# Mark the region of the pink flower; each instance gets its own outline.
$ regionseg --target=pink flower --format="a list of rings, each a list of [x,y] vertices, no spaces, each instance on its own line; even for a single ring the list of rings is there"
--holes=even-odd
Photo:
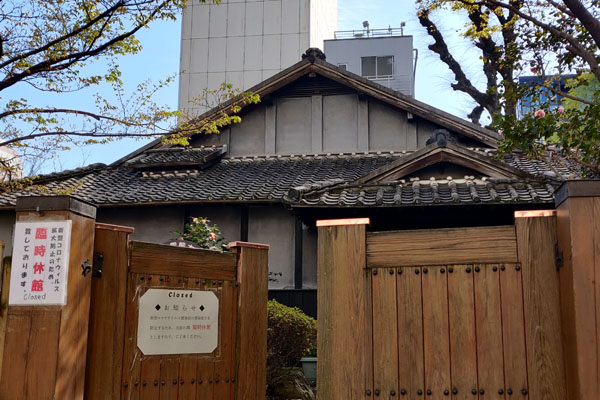
[[[539,109],[534,112],[535,117],[536,117],[540,119],[545,117],[545,111],[541,109]]]
[[[563,106],[559,106],[557,110],[558,115],[559,114],[563,114],[565,110]]]
[[[213,232],[212,231],[209,235],[209,237],[211,240],[215,240],[216,238],[216,234]]]
[[[497,131],[499,132],[498,133],[499,135],[503,135],[503,130],[501,129]]]
[[[193,223],[198,223],[198,221],[199,221],[197,217],[193,217],[195,218],[192,218]]]
[[[535,68],[531,68],[530,71],[535,74],[537,73],[537,69]]]

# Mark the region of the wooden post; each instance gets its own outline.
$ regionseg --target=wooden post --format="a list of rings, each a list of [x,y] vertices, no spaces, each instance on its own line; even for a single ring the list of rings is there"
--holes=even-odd
[[[364,399],[372,398],[372,370],[370,323],[368,316],[370,300],[369,280],[366,268],[366,226],[370,219],[359,219],[318,221],[318,295],[317,346],[317,392],[320,399]]]
[[[5,243],[0,240],[0,314],[0,378],[2,375],[2,365],[6,328],[8,305],[9,279],[10,279],[10,257],[4,258]]]
[[[16,208],[18,222],[72,220],[69,263],[65,306],[9,306],[2,374],[0,381],[0,399],[83,399],[84,390],[91,280],[91,274],[82,275],[82,264],[87,260],[92,261],[96,207],[68,196],[18,197]]]
[[[561,341],[561,318],[559,281],[554,256],[554,250],[556,243],[556,219],[552,210],[543,210],[539,211],[515,211],[515,222],[518,257],[522,271],[525,329],[529,391],[529,399],[562,400],[571,397],[566,396],[564,359]]]
[[[118,399],[121,393],[121,383],[124,340],[129,259],[128,242],[129,235],[134,232],[135,228],[96,223],[95,228],[94,265],[95,269],[101,267],[101,276],[94,277],[92,283],[89,333],[86,377],[85,398],[89,400]]]
[[[239,242],[233,242],[228,245],[238,256],[237,282],[239,286],[237,312],[238,318],[236,352],[236,374],[235,399],[264,399],[266,395],[267,316],[268,287],[268,245]]]
[[[566,361],[568,399],[600,399],[600,232],[600,181],[573,181],[564,183],[556,193],[558,240],[559,249],[562,253],[563,265],[560,269],[560,282],[563,323],[563,343]]]

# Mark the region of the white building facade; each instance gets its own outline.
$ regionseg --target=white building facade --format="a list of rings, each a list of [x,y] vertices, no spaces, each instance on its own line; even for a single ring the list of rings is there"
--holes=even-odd
[[[201,3],[195,0],[186,7],[183,14],[180,70],[179,109],[193,115],[206,110],[205,105],[197,102],[197,97],[202,95],[205,89],[211,90],[217,88],[224,82],[230,83],[236,88],[247,89],[299,61],[308,47],[323,48],[323,39],[332,38],[337,27],[337,0],[224,0],[218,5]]]
[[[370,30],[368,28],[364,30],[335,32],[335,39],[325,40],[324,49],[328,62],[383,85],[406,95],[415,97],[415,71],[418,53],[413,49],[413,36],[403,36],[402,28],[395,29],[391,28]]]

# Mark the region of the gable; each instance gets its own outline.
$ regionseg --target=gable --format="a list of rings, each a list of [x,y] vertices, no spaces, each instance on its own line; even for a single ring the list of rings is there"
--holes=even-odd
[[[456,144],[456,139],[446,130],[436,130],[428,141],[427,146],[413,153],[402,159],[395,161],[372,172],[358,179],[355,184],[381,184],[416,178],[420,179],[441,178],[461,178],[467,176],[482,178],[517,179],[525,179],[529,177],[527,173],[480,152],[475,151]]]
[[[192,140],[192,146],[227,145],[229,150],[227,156],[248,156],[340,153],[345,152],[402,151],[413,151],[423,147],[423,142],[437,129],[446,129],[458,137],[463,145],[494,148],[499,137],[496,133],[439,110],[359,76],[340,69],[307,52],[305,59],[250,89],[261,97],[261,104],[247,106],[241,113],[242,122],[223,129],[220,135],[197,135]],[[213,118],[234,102],[228,101],[198,118]],[[159,141],[153,144],[155,149],[162,146]],[[122,163],[126,158],[114,164]]]

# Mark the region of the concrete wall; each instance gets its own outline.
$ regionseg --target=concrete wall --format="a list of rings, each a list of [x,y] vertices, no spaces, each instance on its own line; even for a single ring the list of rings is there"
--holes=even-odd
[[[375,82],[399,91],[407,95],[414,96],[413,85],[414,56],[413,51],[413,40],[412,36],[396,36],[391,37],[327,40],[324,43],[324,51],[327,57],[327,61],[335,65],[343,64],[347,64],[347,70],[358,75],[362,75],[361,64],[361,57],[374,56],[394,56],[394,75],[392,78],[378,79],[373,79]]]
[[[376,100],[354,94],[319,96],[306,97],[279,97],[252,107],[242,114],[242,123],[223,129],[221,135],[205,135],[194,139],[192,146],[220,144],[227,144],[229,149],[226,157],[243,156],[338,153],[343,152],[392,151],[415,150],[423,146],[434,130],[441,127],[416,117],[409,120],[406,112]]]
[[[219,5],[202,3],[194,0],[184,9],[182,21],[182,30],[179,97],[179,109],[195,115],[207,109],[201,104],[194,104],[193,100],[206,89],[212,90],[217,88],[224,82],[232,83],[235,88],[247,89],[299,61],[305,50],[312,45],[323,48],[323,39],[332,37],[337,24],[337,0],[223,0]]]

